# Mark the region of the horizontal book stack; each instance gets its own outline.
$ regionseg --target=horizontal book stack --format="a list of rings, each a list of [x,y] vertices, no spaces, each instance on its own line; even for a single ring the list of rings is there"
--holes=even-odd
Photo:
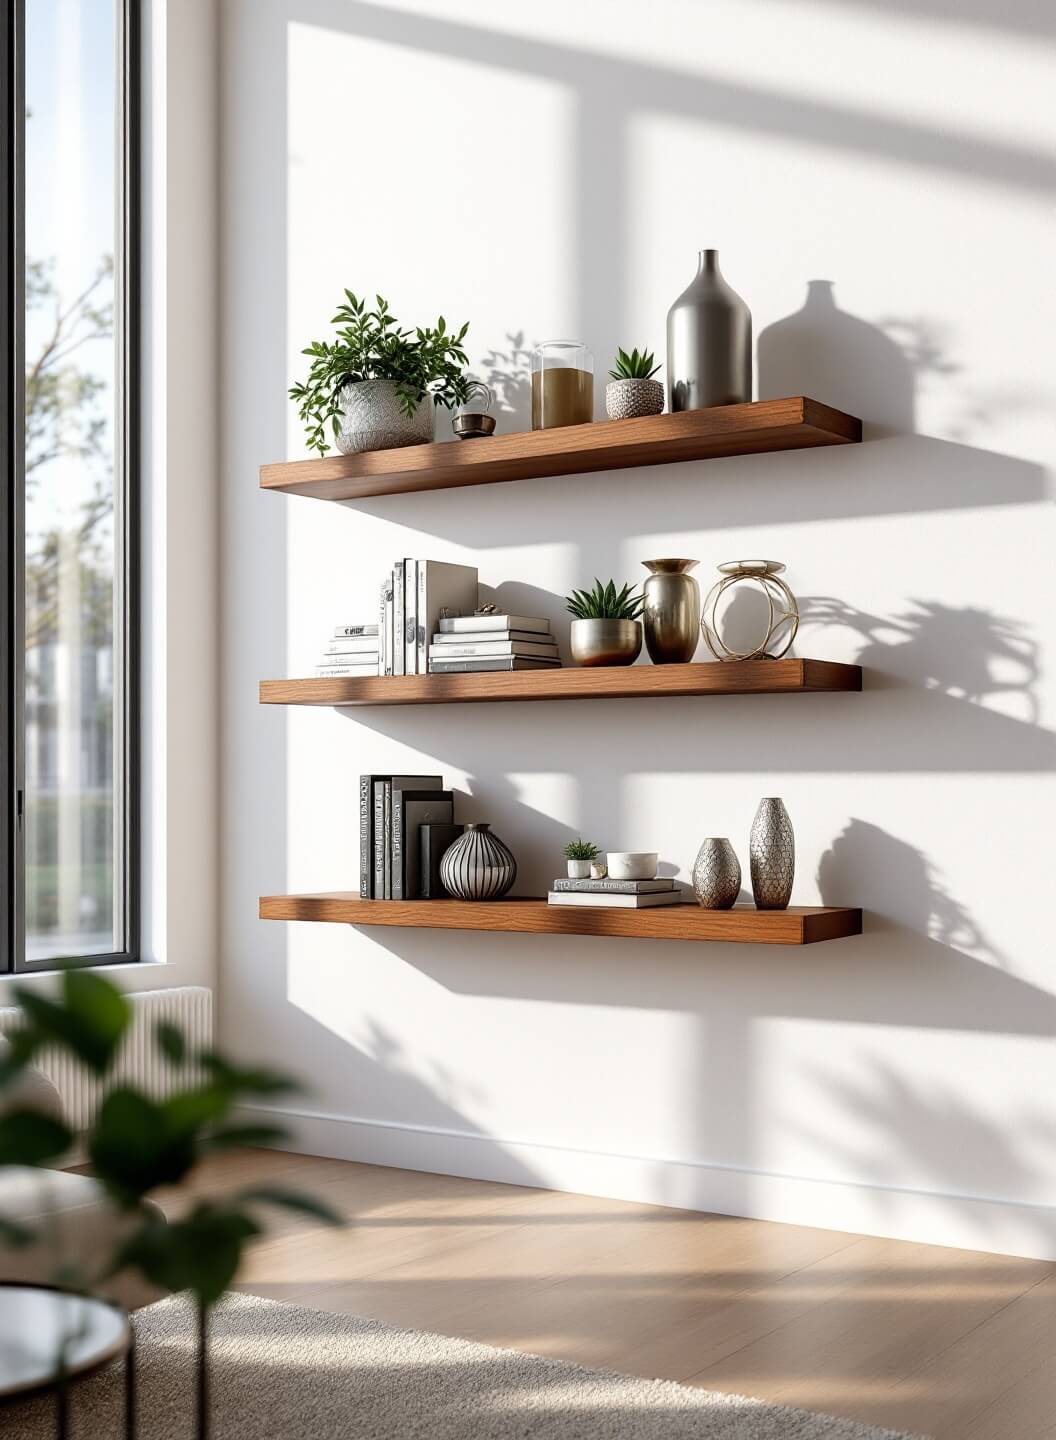
[[[380,673],[379,627],[376,622],[354,625],[337,625],[334,630],[315,672],[318,677],[335,677],[375,675]]]
[[[463,827],[453,823],[453,791],[444,789],[441,775],[376,775],[360,776],[360,899],[412,900],[441,898],[445,893],[439,885],[439,862],[444,850],[462,833]]]
[[[660,878],[644,880],[579,879],[560,878],[554,881],[547,902],[552,905],[563,905],[632,908],[648,908],[681,903],[681,894],[672,878]]]
[[[445,673],[524,670],[556,667],[561,664],[556,643],[545,618],[516,616],[504,614],[473,614],[442,617],[430,644],[428,667],[431,673]]]
[[[478,573],[475,567],[437,561],[406,558],[397,561],[381,585],[379,619],[381,674],[400,675],[426,673],[428,667],[428,643],[430,635],[437,629],[442,615],[471,615],[478,603]]]

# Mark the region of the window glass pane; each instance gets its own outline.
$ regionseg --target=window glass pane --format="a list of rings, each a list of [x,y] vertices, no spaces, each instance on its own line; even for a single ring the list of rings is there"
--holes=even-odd
[[[114,0],[31,0],[25,7],[25,558],[25,918],[27,960],[112,952],[123,947],[122,881],[121,650],[115,642],[115,603],[122,557],[115,546],[120,440],[116,414],[119,349],[115,336],[115,256],[119,256],[119,92],[116,60],[119,17]]]

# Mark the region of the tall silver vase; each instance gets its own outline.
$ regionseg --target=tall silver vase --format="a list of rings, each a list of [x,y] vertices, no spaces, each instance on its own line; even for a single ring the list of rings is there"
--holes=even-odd
[[[698,561],[685,559],[658,559],[642,561],[643,565],[652,572],[643,587],[645,600],[643,619],[645,643],[653,664],[686,663],[692,660],[699,638],[701,607],[700,591],[697,581],[687,572],[697,565]]]
[[[465,832],[444,852],[440,864],[440,879],[445,890],[456,899],[471,901],[492,900],[500,898],[510,889],[516,879],[517,869],[515,858],[507,846],[496,836],[490,833],[490,825],[485,822],[466,825]]]
[[[782,910],[788,907],[793,884],[795,867],[795,849],[793,828],[787,811],[781,798],[767,797],[760,801],[751,829],[749,850],[751,882],[756,908],[762,910]]]
[[[692,283],[678,298],[668,313],[667,328],[669,407],[672,413],[750,401],[752,397],[752,330],[750,309],[720,274],[717,250],[700,250],[698,272]]]

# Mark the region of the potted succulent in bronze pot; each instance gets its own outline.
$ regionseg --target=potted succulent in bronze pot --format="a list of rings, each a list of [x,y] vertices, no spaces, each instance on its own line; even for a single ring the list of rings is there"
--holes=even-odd
[[[662,413],[665,401],[663,384],[653,378],[661,367],[654,364],[654,353],[635,348],[630,354],[618,348],[616,364],[609,372],[610,379],[605,392],[606,411],[611,420],[638,418]]]
[[[566,609],[574,616],[571,627],[571,653],[576,665],[588,666],[631,665],[638,658],[642,647],[642,627],[639,618],[644,602],[644,597],[632,591],[631,585],[626,584],[617,592],[613,579],[604,585],[597,578],[591,591],[574,591],[566,599]]]

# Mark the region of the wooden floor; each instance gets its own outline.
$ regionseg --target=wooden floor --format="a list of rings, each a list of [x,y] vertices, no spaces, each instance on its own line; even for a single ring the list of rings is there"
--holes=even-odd
[[[214,1162],[199,1186],[209,1195],[264,1178],[298,1186],[338,1207],[352,1223],[340,1232],[284,1219],[254,1253],[239,1287],[256,1294],[640,1374],[760,1397],[948,1440],[1038,1440],[1056,1437],[1056,1265],[1052,1264],[272,1152],[259,1151]]]

